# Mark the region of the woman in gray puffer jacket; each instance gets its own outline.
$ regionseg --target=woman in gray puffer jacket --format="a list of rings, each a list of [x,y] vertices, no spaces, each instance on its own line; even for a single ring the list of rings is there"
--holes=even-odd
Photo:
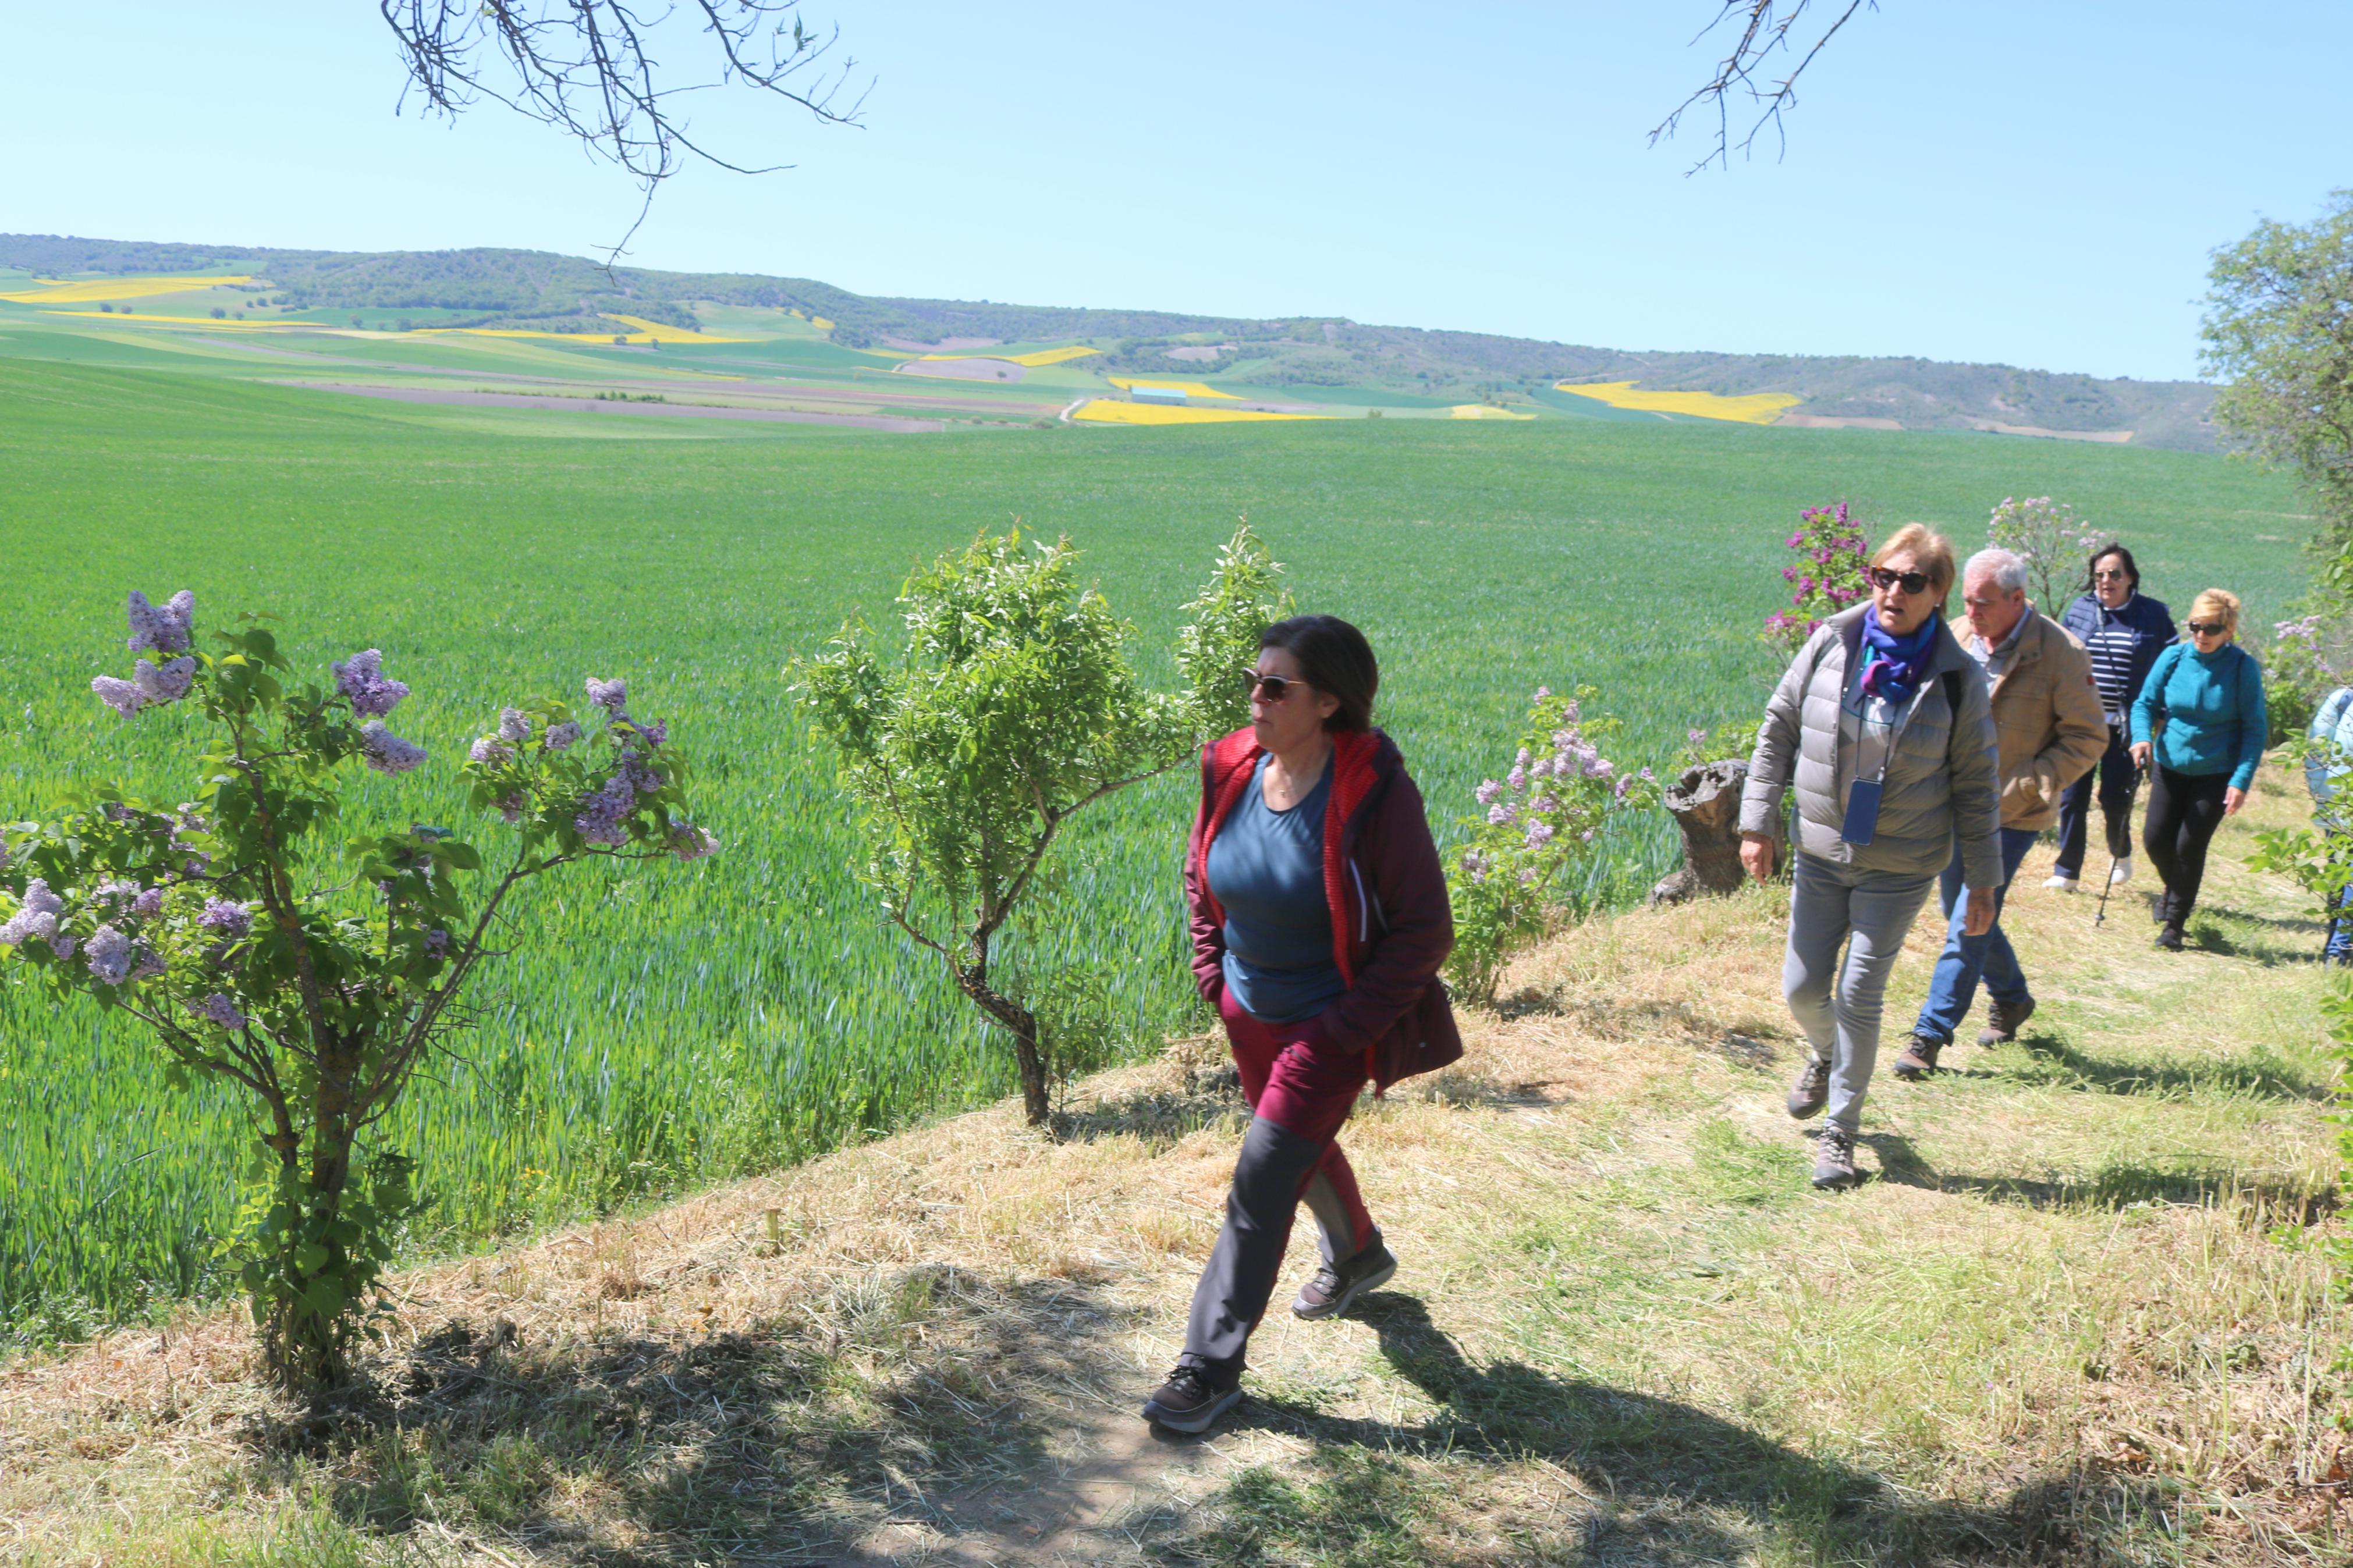
[[[1993,921],[1993,891],[2002,884],[1996,737],[1983,669],[1947,630],[1942,610],[1957,573],[1950,543],[1928,528],[1910,523],[1884,542],[1871,561],[1872,600],[1823,622],[1796,658],[1771,697],[1749,770],[1740,816],[1743,863],[1761,881],[1772,874],[1784,790],[1796,784],[1799,826],[1784,993],[1811,1050],[1787,1103],[1799,1119],[1830,1109],[1817,1144],[1814,1185],[1843,1188],[1856,1180],[1852,1144],[1877,1052],[1884,987],[1905,935],[1957,847],[1969,895],[1965,933],[1980,935]]]

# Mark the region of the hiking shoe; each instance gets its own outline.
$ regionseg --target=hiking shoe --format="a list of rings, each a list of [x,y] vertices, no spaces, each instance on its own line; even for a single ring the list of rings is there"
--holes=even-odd
[[[1938,1055],[1945,1042],[1932,1036],[1915,1032],[1911,1037],[1907,1047],[1894,1064],[1893,1070],[1897,1078],[1909,1081],[1919,1081],[1933,1074],[1936,1068]]]
[[[1820,1111],[1827,1102],[1831,1066],[1827,1061],[1810,1058],[1802,1068],[1787,1098],[1787,1108],[1793,1118],[1804,1120]]]
[[[2079,886],[2079,879],[2063,872],[2052,875],[2043,882],[2044,889],[2068,892],[2075,891]]]
[[[1816,1159],[1810,1184],[1819,1190],[1836,1190],[1851,1187],[1859,1180],[1853,1156],[1853,1134],[1834,1123],[1825,1124],[1817,1136]]]
[[[2168,921],[2155,939],[2155,946],[2159,949],[2171,952],[2181,952],[2185,946],[2184,928],[2179,921]]]
[[[1166,1381],[1145,1403],[1141,1413],[1147,1421],[1176,1432],[1190,1435],[1202,1433],[1242,1397],[1238,1379],[1229,1384],[1218,1381],[1209,1369],[1190,1359],[1180,1361]]]
[[[1988,1008],[1988,1025],[1977,1037],[1977,1045],[1987,1047],[2013,1041],[2019,1029],[2035,1011],[2037,1002],[2031,996],[2021,1004],[2010,1005],[1998,999],[1989,999]]]
[[[2116,859],[2108,881],[2111,887],[2118,886],[2130,881],[2133,876],[2133,861],[2128,856]]]
[[[1303,1320],[1320,1320],[1344,1314],[1358,1296],[1388,1281],[1398,1270],[1398,1261],[1377,1237],[1356,1256],[1338,1264],[1325,1263],[1300,1291],[1291,1308],[1294,1315]]]

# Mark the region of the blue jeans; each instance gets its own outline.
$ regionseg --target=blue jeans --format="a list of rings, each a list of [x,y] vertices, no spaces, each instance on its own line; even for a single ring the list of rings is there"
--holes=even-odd
[[[1863,1098],[1875,1067],[1885,985],[1905,939],[1935,881],[1929,874],[1911,877],[1853,868],[1799,852],[1793,867],[1791,916],[1784,973],[1785,997],[1815,1059],[1829,1065],[1828,1120],[1852,1134],[1857,1131]]]
[[[2028,850],[2040,836],[2037,830],[2003,827],[1999,834],[2004,880],[1995,891],[1996,921],[1982,936],[1965,936],[1967,894],[1958,848],[1939,879],[1940,906],[1948,919],[1947,936],[1914,1033],[1948,1044],[1973,1005],[1981,978],[1993,999],[2007,1005],[2023,1004],[2031,998],[2028,985],[2010,940],[2000,925],[2000,916],[2009,886]]]
[[[2341,965],[2353,965],[2353,885],[2348,885],[2337,900],[2335,912],[2328,922],[2324,961]]]

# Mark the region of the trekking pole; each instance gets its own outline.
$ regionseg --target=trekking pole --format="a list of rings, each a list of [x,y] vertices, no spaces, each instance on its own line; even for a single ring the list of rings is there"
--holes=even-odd
[[[2115,853],[2112,845],[2112,860],[2110,877],[2103,887],[2094,922],[2095,929],[2104,924],[2105,904],[2115,882],[2116,865],[2121,858]],[[2143,770],[2140,764],[2136,763],[2133,776],[2127,797],[2126,813],[2127,834],[2130,827],[2131,812]]]

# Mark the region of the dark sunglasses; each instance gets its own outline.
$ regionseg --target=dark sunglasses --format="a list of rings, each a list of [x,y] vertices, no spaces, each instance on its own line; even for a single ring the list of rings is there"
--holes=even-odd
[[[1882,590],[1901,586],[1902,591],[1907,595],[1923,594],[1927,588],[1931,581],[1926,574],[1917,572],[1898,573],[1885,568],[1873,567],[1867,569],[1865,575],[1873,585]]]
[[[2191,621],[2185,623],[2189,631],[2196,635],[2221,635],[2229,630],[2228,623]]]
[[[1268,703],[1283,701],[1293,687],[1309,689],[1311,684],[1302,679],[1252,670],[1240,671],[1247,691],[1254,693]]]

